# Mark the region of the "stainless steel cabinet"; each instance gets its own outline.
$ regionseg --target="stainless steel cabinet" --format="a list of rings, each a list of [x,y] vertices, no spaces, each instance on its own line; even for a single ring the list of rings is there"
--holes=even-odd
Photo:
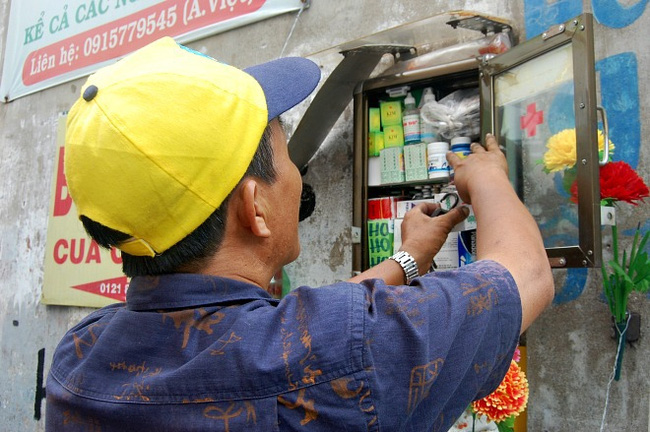
[[[353,272],[368,268],[367,239],[367,201],[371,198],[389,195],[408,195],[420,186],[439,181],[422,180],[378,185],[368,185],[368,109],[377,106],[388,90],[406,86],[413,92],[431,86],[438,99],[460,89],[475,89],[480,95],[480,133],[474,138],[479,139],[488,132],[494,133],[507,155],[511,183],[540,226],[551,265],[555,267],[591,267],[600,265],[601,251],[600,228],[598,123],[593,45],[592,15],[584,14],[517,45],[516,31],[506,20],[465,11],[458,11],[438,15],[404,25],[335,47],[343,58],[310,106],[290,142],[290,155],[300,167],[304,166],[352,97],[354,101],[354,149],[353,232],[356,240],[353,245]],[[464,57],[460,48],[483,36],[487,34],[506,33],[515,46],[503,53]],[[549,140],[562,131],[573,132],[574,159],[565,166],[550,166],[545,161]],[[369,77],[384,54],[395,57],[395,65],[377,76]],[[452,61],[444,61],[444,55],[449,55]],[[603,123],[606,134],[606,118]]]

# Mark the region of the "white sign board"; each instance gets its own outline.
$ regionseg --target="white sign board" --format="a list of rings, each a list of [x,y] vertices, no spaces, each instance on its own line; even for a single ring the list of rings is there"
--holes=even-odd
[[[301,0],[71,0],[64,1],[12,0],[0,91],[4,102],[86,75],[163,36],[171,36],[180,43],[184,43],[284,13],[300,9],[308,3]]]

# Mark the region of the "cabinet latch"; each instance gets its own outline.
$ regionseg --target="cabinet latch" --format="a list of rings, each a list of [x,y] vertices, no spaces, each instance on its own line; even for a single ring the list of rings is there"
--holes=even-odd
[[[352,244],[357,244],[361,243],[361,229],[360,227],[352,226],[351,229],[351,238]]]

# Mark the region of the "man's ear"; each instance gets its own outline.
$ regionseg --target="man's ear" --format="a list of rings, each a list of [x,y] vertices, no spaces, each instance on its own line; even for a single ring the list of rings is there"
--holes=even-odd
[[[267,209],[263,198],[260,193],[261,191],[260,186],[255,179],[250,178],[243,181],[239,191],[240,204],[238,208],[238,217],[242,226],[250,229],[252,233],[256,236],[265,238],[270,236],[271,232],[266,222],[267,216]]]

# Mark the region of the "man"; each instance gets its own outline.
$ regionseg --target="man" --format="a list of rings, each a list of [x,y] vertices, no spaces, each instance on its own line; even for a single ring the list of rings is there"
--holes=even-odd
[[[507,370],[520,334],[548,304],[552,295],[552,279],[537,226],[509,186],[504,158],[492,136],[464,161],[449,154],[462,200],[473,203],[478,226],[478,262],[458,270],[424,275],[452,227],[467,215],[462,208],[432,219],[436,205],[421,205],[406,214],[401,253],[349,281],[318,288],[299,287],[280,302],[264,291],[275,272],[299,255],[298,225],[301,179],[288,154],[285,135],[277,116],[309,96],[320,78],[319,68],[307,59],[282,59],[241,71],[180,46],[166,37],[91,76],[69,114],[65,161],[68,186],[88,233],[102,245],[121,248],[125,273],[132,277],[126,302],[95,311],[65,335],[54,356],[47,383],[47,430],[145,431],[333,430],[446,431],[471,400],[494,391]]]

